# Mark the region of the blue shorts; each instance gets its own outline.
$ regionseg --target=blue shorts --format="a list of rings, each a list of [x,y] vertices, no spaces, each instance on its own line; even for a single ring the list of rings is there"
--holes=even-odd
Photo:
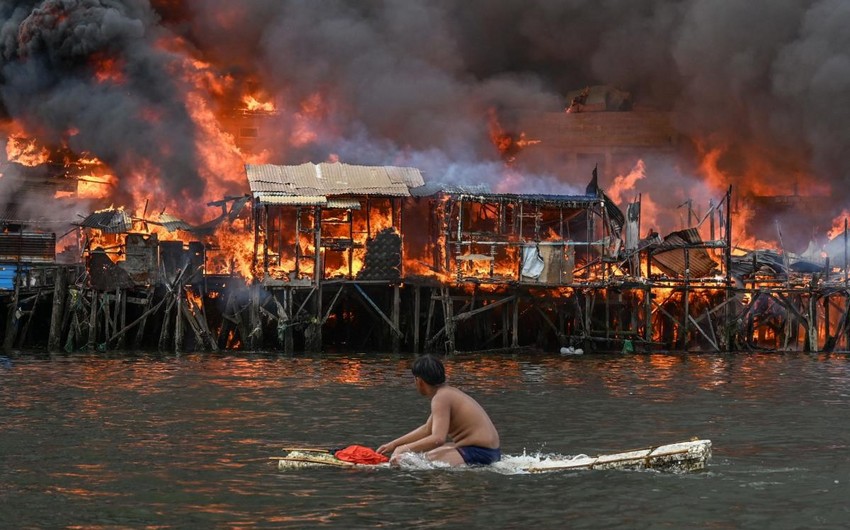
[[[467,465],[473,465],[477,464],[484,465],[488,465],[501,459],[501,453],[499,448],[493,449],[476,446],[465,446],[456,448]]]

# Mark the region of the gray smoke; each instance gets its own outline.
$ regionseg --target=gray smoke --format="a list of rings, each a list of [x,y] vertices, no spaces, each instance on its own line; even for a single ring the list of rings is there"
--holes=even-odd
[[[787,194],[800,174],[811,174],[841,191],[850,181],[850,128],[845,125],[850,117],[850,3],[840,0],[608,0],[440,0],[424,2],[380,1],[178,0],[53,0],[0,2],[3,106],[8,113],[57,140],[73,127],[72,147],[93,152],[120,170],[143,159],[158,167],[170,193],[193,195],[203,189],[194,154],[195,131],[184,107],[183,90],[173,72],[175,58],[154,45],[160,35],[178,35],[190,43],[194,54],[218,68],[219,75],[253,79],[280,100],[294,105],[319,92],[331,109],[319,117],[317,141],[301,146],[290,144],[285,133],[296,128],[298,106],[285,106],[278,125],[283,134],[268,146],[278,164],[323,161],[333,152],[349,163],[383,164],[416,162],[431,178],[496,185],[500,160],[489,139],[487,117],[489,109],[556,112],[565,108],[565,93],[588,85],[611,84],[632,93],[636,102],[671,110],[681,135],[699,139],[703,148],[722,147],[730,154],[720,162],[729,175],[745,175],[750,152],[760,152],[767,182]],[[130,89],[101,86],[92,80],[88,60],[99,53],[124,59]],[[555,168],[540,179],[554,194],[583,188],[588,176],[565,175]],[[158,120],[145,120],[140,108],[159,108]],[[659,176],[655,185],[659,191],[670,188],[669,179]]]

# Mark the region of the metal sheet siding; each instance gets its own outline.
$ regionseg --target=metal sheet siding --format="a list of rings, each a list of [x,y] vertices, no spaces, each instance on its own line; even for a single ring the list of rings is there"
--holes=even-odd
[[[51,263],[55,261],[55,234],[25,233],[16,233],[0,234],[0,261],[31,263]]]

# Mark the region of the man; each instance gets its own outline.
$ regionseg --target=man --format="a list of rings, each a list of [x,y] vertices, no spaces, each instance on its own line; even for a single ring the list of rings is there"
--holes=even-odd
[[[453,466],[481,464],[486,465],[501,460],[500,441],[497,430],[488,415],[478,402],[464,392],[445,383],[445,371],[442,362],[432,355],[424,355],[414,361],[412,371],[418,393],[431,399],[431,413],[425,424],[377,449],[380,454],[391,454],[390,462],[397,465],[401,455],[407,452],[425,452],[428,460],[445,462]]]

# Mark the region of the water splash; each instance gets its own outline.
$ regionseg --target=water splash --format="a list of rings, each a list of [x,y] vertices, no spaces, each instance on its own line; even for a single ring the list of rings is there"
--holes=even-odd
[[[431,461],[422,453],[405,453],[400,460],[400,468],[406,470],[431,470],[495,472],[504,475],[511,475],[530,474],[529,468],[534,467],[538,468],[545,467],[550,464],[564,465],[574,463],[580,463],[591,459],[586,455],[564,456],[566,455],[541,453],[529,454],[525,452],[519,455],[503,455],[500,461],[487,466],[468,466],[453,467],[443,462]]]

